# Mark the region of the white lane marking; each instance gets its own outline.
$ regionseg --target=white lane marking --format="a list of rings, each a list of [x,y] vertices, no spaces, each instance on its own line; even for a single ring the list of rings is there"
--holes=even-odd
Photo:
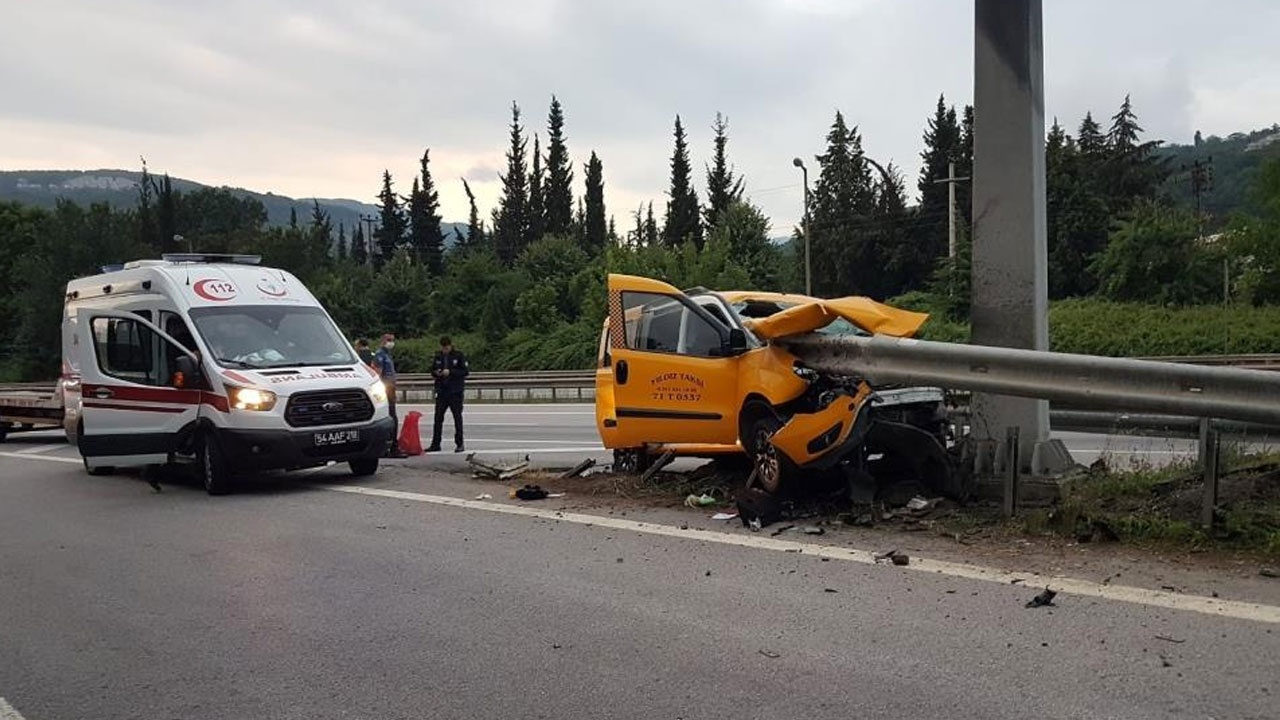
[[[62,448],[69,447],[65,444],[53,444],[51,445],[37,446],[35,447],[16,451],[16,454],[29,455],[33,455],[45,453]]]
[[[71,458],[41,455],[5,452],[0,452],[0,457],[57,462],[69,463],[78,465],[82,464],[82,460],[78,458]]]
[[[0,720],[25,720],[21,714],[2,697],[0,697]]]
[[[511,454],[540,454],[583,453],[606,452],[602,446],[587,446],[585,447],[561,447],[487,448],[475,450],[468,450],[467,453],[474,453],[478,455]]]
[[[519,443],[541,445],[545,444],[550,445],[559,445],[563,446],[565,442],[581,441],[577,438],[568,438],[552,440],[521,439],[499,438],[478,438],[466,437],[466,442],[500,443],[519,444]],[[603,446],[597,446],[598,449],[603,449]]]
[[[716,531],[693,529],[608,517],[386,489],[341,485],[316,485],[318,489],[361,495],[422,502],[446,506],[538,518],[671,537],[850,561],[865,564],[875,564],[875,555],[872,551],[790,541],[755,535],[737,535]],[[1016,573],[988,567],[912,557],[910,565],[902,570],[935,574],[1009,585],[1018,579],[1030,589],[1044,584],[1064,593],[1244,620],[1280,624],[1280,606],[1274,606],[1116,585],[1104,585],[1095,582],[1059,576],[1040,576],[1034,573]]]
[[[1068,447],[1068,450],[1075,453],[1091,453],[1107,455],[1186,455],[1193,454],[1197,451],[1191,450],[1156,450],[1134,449],[1098,448],[1072,448]]]

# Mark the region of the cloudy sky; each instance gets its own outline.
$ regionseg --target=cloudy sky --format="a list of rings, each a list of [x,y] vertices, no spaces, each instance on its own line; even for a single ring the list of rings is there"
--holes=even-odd
[[[903,169],[914,191],[924,124],[940,92],[959,105],[972,97],[972,0],[79,0],[0,0],[0,169],[136,168],[144,155],[153,169],[200,181],[292,195],[373,199],[385,167],[405,193],[423,147],[430,147],[446,220],[465,220],[466,202],[458,177],[472,182],[486,214],[497,196],[511,102],[524,109],[527,130],[545,135],[547,105],[553,92],[563,101],[576,182],[592,149],[604,160],[607,206],[623,229],[636,205],[652,199],[659,214],[664,201],[673,117],[680,113],[689,131],[700,189],[716,111],[730,118],[730,158],[746,179],[748,195],[772,217],[776,234],[785,234],[800,215],[801,189],[792,157],[816,154],[837,108],[861,129],[868,154]],[[1086,109],[1108,117],[1128,92],[1150,137],[1188,143],[1195,130],[1221,135],[1280,123],[1280,1],[1246,0],[1209,3],[1184,0],[1045,0],[1046,111],[1074,129]]]

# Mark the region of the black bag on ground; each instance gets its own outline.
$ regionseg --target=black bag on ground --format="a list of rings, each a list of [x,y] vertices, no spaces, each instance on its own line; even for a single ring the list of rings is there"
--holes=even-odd
[[[752,520],[758,520],[762,527],[781,520],[781,506],[777,498],[758,488],[750,488],[738,494],[735,500],[739,516],[744,526],[749,525]]]

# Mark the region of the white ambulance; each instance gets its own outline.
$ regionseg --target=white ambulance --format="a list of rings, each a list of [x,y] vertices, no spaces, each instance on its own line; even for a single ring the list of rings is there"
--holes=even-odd
[[[257,470],[306,468],[345,461],[357,477],[375,474],[393,432],[384,385],[361,361],[316,298],[290,272],[258,266],[257,256],[185,254],[132,262],[67,284],[62,332],[65,427],[91,474],[108,474],[114,467],[194,463],[210,495],[230,492],[236,477]]]

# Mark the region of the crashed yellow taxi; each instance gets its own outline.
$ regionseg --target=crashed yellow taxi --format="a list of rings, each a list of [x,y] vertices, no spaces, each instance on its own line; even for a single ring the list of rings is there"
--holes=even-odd
[[[744,453],[752,459],[761,487],[775,493],[802,470],[825,470],[842,464],[853,473],[865,472],[873,465],[936,478],[938,466],[946,464],[946,422],[942,391],[932,388],[872,388],[862,379],[817,373],[775,341],[805,333],[915,335],[928,315],[893,308],[861,296],[824,300],[799,295],[745,291],[716,292],[700,288],[682,291],[655,279],[615,274],[608,277],[609,312],[601,338],[596,375],[596,423],[604,445],[615,452],[615,468],[641,471],[658,455],[706,457]]]

